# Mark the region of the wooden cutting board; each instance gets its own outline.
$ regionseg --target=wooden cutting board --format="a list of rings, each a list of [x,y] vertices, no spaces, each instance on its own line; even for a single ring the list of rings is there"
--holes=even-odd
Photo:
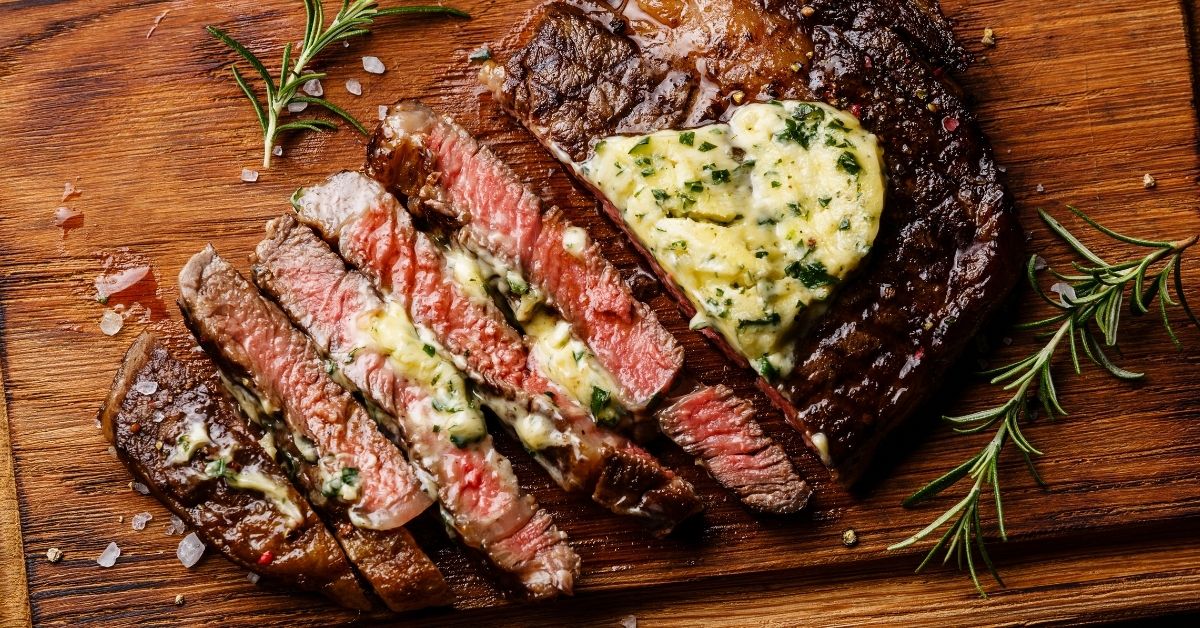
[[[210,241],[230,259],[243,259],[295,188],[362,161],[362,139],[348,131],[289,139],[283,157],[254,184],[238,180],[242,167],[257,167],[260,139],[250,110],[228,77],[231,54],[202,32],[205,24],[219,24],[271,60],[303,24],[296,2],[19,1],[3,3],[0,22],[0,349],[4,396],[0,424],[0,623],[323,625],[356,619],[315,599],[258,587],[216,554],[189,571],[177,562],[164,508],[129,489],[129,476],[107,450],[93,419],[124,349],[144,325],[177,331],[176,274],[188,256]],[[976,451],[986,438],[955,436],[930,417],[985,407],[1002,399],[1002,392],[966,378],[952,378],[881,465],[869,487],[852,495],[831,482],[744,375],[721,360],[660,294],[652,303],[687,347],[688,366],[706,381],[732,381],[762,408],[763,420],[792,453],[818,488],[810,513],[791,519],[752,517],[671,446],[659,453],[698,487],[709,507],[700,523],[662,542],[580,498],[564,495],[509,442],[521,482],[553,513],[586,562],[576,598],[533,607],[512,606],[486,581],[477,565],[444,540],[429,549],[462,596],[461,609],[406,618],[438,624],[615,624],[629,614],[645,625],[780,625],[882,622],[962,624],[1047,620],[1101,621],[1195,609],[1200,576],[1200,410],[1200,332],[1183,329],[1184,352],[1175,352],[1152,317],[1125,321],[1123,362],[1149,374],[1144,383],[1123,385],[1089,367],[1081,377],[1062,374],[1060,395],[1072,416],[1031,426],[1027,433],[1047,454],[1038,462],[1049,488],[1039,490],[1012,458],[1002,465],[1011,542],[992,547],[1009,587],[982,601],[962,575],[945,568],[911,576],[921,548],[893,554],[884,550],[939,514],[961,490],[926,508],[904,510],[902,497]],[[1117,229],[1167,239],[1199,233],[1195,120],[1186,11],[1179,3],[1136,0],[945,0],[960,36],[981,58],[962,78],[1008,172],[1032,248],[1056,264],[1069,258],[1033,214],[1040,205],[1064,217],[1069,202]],[[326,57],[326,94],[365,120],[374,120],[378,104],[416,96],[459,119],[590,230],[624,272],[637,268],[629,249],[553,162],[475,86],[465,57],[473,49],[506,36],[530,1],[458,0],[476,19],[390,21],[372,37]],[[91,283],[113,257],[151,262],[155,281],[131,297],[149,311],[149,324],[132,319],[116,337],[102,335]],[[1031,352],[1037,340],[1003,328],[1040,310],[1026,289],[999,327],[1012,341],[984,355],[994,362]],[[64,204],[84,213],[83,225],[66,233],[52,224],[54,209]],[[94,560],[111,540],[124,552],[114,568],[101,569]],[[378,55],[389,68],[381,77],[362,72],[360,56]],[[1200,256],[1184,264],[1200,304]],[[155,516],[143,532],[130,529],[130,516],[145,511]],[[997,46],[986,50],[979,42],[983,27],[995,28]],[[363,96],[348,95],[342,85],[351,76],[363,81]],[[1105,254],[1119,251],[1090,232],[1083,237]],[[53,565],[43,557],[50,546],[64,550],[65,560]],[[842,546],[842,531],[857,530],[859,546]],[[62,203],[67,180],[83,193]],[[1142,188],[1145,172],[1158,178],[1155,190]],[[972,371],[979,357],[967,357],[961,371]]]

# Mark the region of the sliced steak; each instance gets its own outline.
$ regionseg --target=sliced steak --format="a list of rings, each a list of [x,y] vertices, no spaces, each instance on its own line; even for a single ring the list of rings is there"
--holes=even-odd
[[[618,513],[646,517],[658,532],[665,533],[701,507],[692,487],[621,435],[599,428],[584,409],[531,365],[527,348],[493,303],[471,298],[455,281],[437,245],[425,234],[415,230],[407,213],[381,185],[360,173],[344,172],[299,193],[294,201],[301,219],[315,227],[325,238],[335,243],[343,257],[374,280],[387,296],[406,307],[414,322],[430,330],[446,349],[463,360],[468,374],[492,393],[485,401],[565,490],[588,490],[597,502]],[[640,467],[656,479],[642,487],[606,483],[613,475],[604,471],[628,459],[629,451],[636,451]]]
[[[414,471],[395,446],[381,434],[363,408],[330,377],[313,344],[291,325],[284,313],[267,300],[210,246],[193,257],[180,273],[180,304],[187,322],[210,353],[219,358],[246,393],[254,396],[247,404],[263,409],[261,420],[273,429],[276,445],[296,472],[295,478],[334,531],[351,560],[391,610],[405,610],[449,603],[450,593],[439,571],[402,526],[433,502],[420,488]]]
[[[447,519],[467,545],[485,553],[500,569],[516,575],[534,597],[549,597],[562,592],[570,593],[579,568],[579,559],[567,543],[564,533],[538,519],[539,508],[532,497],[523,493],[507,459],[494,449],[489,434],[471,443],[455,444],[449,431],[439,429],[437,401],[432,386],[394,360],[378,345],[363,342],[362,323],[385,311],[385,304],[364,275],[347,269],[343,261],[309,229],[288,215],[267,223],[267,238],[258,245],[253,258],[255,280],[313,339],[349,383],[387,414],[385,421],[396,424],[412,460],[432,478]],[[517,547],[514,537],[525,545]]]
[[[805,506],[812,490],[796,472],[785,451],[765,435],[753,417],[755,409],[746,401],[737,397],[725,386],[700,388],[680,398],[658,414],[664,432],[690,454],[696,456],[715,478],[738,495],[744,503],[761,511],[776,513],[797,512]]]
[[[368,148],[368,172],[391,189],[459,222],[469,247],[523,275],[546,294],[621,387],[618,394],[625,406],[638,410],[669,388],[682,365],[682,348],[660,324],[652,310],[636,298],[595,244],[585,240],[564,244],[564,238],[586,238],[586,233],[571,226],[556,209],[547,209],[505,164],[452,121],[437,115],[420,103],[409,101],[393,106]]]
[[[560,159],[575,168],[603,137],[701,125],[729,117],[732,101],[781,99],[822,100],[854,113],[881,140],[889,183],[885,207],[872,255],[857,278],[844,285],[827,313],[795,347],[797,367],[774,387],[763,385],[829,465],[848,482],[859,476],[881,439],[928,398],[941,376],[1015,283],[1022,251],[1019,228],[988,143],[957,91],[930,63],[958,64],[961,52],[932,2],[925,0],[870,0],[791,2],[780,0],[707,0],[696,6],[684,2],[624,3],[625,15],[600,2],[552,0],[535,9],[507,49],[480,74],[500,103]],[[615,207],[606,202],[604,207],[616,224],[625,227]],[[732,352],[718,334],[710,333],[715,343]]]
[[[159,501],[183,520],[208,545],[213,546],[233,562],[276,583],[323,594],[343,606],[366,611],[372,606],[338,543],[256,437],[223,388],[215,367],[205,358],[177,359],[155,335],[144,331],[129,348],[100,413],[104,433],[134,477],[146,485]]]
[[[570,225],[555,208],[543,213],[541,201],[516,175],[451,119],[436,114],[420,103],[410,101],[393,105],[370,144],[367,170],[384,183],[422,204],[468,225],[462,231],[469,245],[485,250],[485,254],[521,259],[526,268],[533,268],[543,280],[542,287],[582,338],[594,337],[605,329],[588,321],[607,321],[594,310],[649,312],[648,306],[636,300],[594,243],[588,243],[582,231]],[[637,335],[608,335],[611,359],[603,363],[617,379],[646,368],[641,348],[663,337],[673,338],[650,312],[636,328]],[[715,479],[735,492],[754,508],[776,512],[793,512],[804,506],[810,491],[785,455],[780,461],[787,476],[798,480],[787,500],[750,499],[756,489],[745,484],[752,476],[733,474],[734,470],[718,461],[705,465]],[[732,408],[737,410],[721,422],[739,421],[739,429],[767,440],[751,412],[744,412],[745,403],[700,390],[690,392],[692,416],[712,417]],[[672,420],[659,414],[659,420],[671,420],[667,434],[694,454],[714,454],[714,449],[691,446],[705,439],[703,430],[690,435],[682,433],[696,424],[691,421]],[[764,495],[783,496],[775,485],[767,484],[756,488]],[[575,246],[565,246],[570,231],[574,231]],[[701,408],[700,403],[711,403],[713,407]],[[775,444],[771,451],[783,451]]]

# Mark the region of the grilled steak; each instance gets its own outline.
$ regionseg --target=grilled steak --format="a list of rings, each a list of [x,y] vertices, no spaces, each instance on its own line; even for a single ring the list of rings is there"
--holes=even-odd
[[[558,157],[574,167],[587,158],[596,141],[608,136],[692,127],[729,117],[733,102],[784,99],[825,101],[856,114],[867,129],[880,137],[888,180],[886,202],[871,256],[858,277],[842,286],[829,311],[795,346],[796,368],[774,387],[761,383],[832,469],[849,482],[859,475],[882,437],[918,407],[984,320],[1014,284],[1021,252],[1020,232],[988,144],[959,94],[934,65],[961,63],[960,51],[932,2],[925,0],[813,0],[803,3],[779,0],[623,1],[624,15],[599,2],[554,0],[535,9],[507,53],[480,74],[500,102]],[[625,226],[614,206],[605,201],[604,208],[618,225]],[[721,337],[711,332],[714,342],[736,357]]]
[[[485,256],[513,259],[547,295],[563,316],[599,356],[610,356],[602,364],[629,388],[638,388],[637,381],[629,381],[630,373],[656,370],[655,351],[649,354],[649,366],[643,359],[645,346],[668,347],[671,354],[678,354],[679,347],[646,305],[636,300],[594,243],[568,247],[566,234],[580,229],[571,226],[556,209],[545,210],[539,198],[506,166],[449,118],[439,116],[420,103],[410,101],[394,105],[376,133],[368,150],[368,171],[386,185],[409,197],[412,205],[439,212],[464,226],[460,232],[469,247],[480,249]],[[798,511],[807,501],[809,487],[795,472],[782,449],[763,434],[747,404],[715,389],[701,388],[688,393],[688,403],[677,406],[679,412],[657,414],[668,436],[702,459],[712,476],[756,509],[781,513]],[[724,411],[732,411],[719,422],[724,428],[755,435],[755,447],[770,453],[779,477],[751,476],[726,463],[704,456],[752,453],[745,451],[719,453],[718,448],[694,446],[709,436],[697,419],[718,417]],[[613,312],[633,313],[636,326],[618,324],[625,318],[611,316]],[[786,479],[795,483],[790,489],[781,489],[777,482]]]
[[[180,273],[180,304],[188,323],[211,355],[218,356],[237,383],[255,398],[246,405],[258,404],[265,416],[259,420],[272,427],[276,445],[296,472],[295,478],[334,531],[350,559],[389,608],[397,611],[450,603],[450,593],[440,573],[402,526],[433,502],[420,488],[414,472],[397,448],[380,433],[363,408],[331,378],[312,343],[292,326],[282,311],[267,300],[210,246],[193,257]],[[276,408],[281,417],[270,416]]]
[[[368,148],[368,173],[403,196],[424,200],[426,205],[461,223],[467,245],[486,257],[498,259],[542,289],[623,388],[618,393],[627,407],[639,409],[667,390],[682,366],[682,350],[647,305],[636,300],[617,272],[593,242],[578,242],[569,253],[564,247],[564,234],[571,231],[587,235],[571,226],[557,210],[546,211],[539,197],[525,187],[511,170],[454,123],[435,114],[422,104],[410,101],[393,106]],[[640,360],[628,360],[629,355],[638,355]]]
[[[463,387],[449,361],[441,362],[432,345],[394,348],[409,353],[409,357],[394,360],[376,343],[362,343],[363,323],[387,311],[384,303],[365,276],[347,269],[341,259],[307,227],[285,215],[267,225],[267,238],[258,245],[254,256],[254,279],[304,329],[341,372],[342,376],[382,410],[406,444],[411,459],[434,479],[446,518],[468,546],[484,552],[499,568],[516,575],[534,597],[547,597],[571,590],[580,560],[567,543],[565,535],[539,517],[540,510],[531,496],[522,493],[507,459],[493,448],[490,436],[483,432],[472,442],[455,442],[456,434],[442,425],[455,419],[438,398],[439,386]],[[477,409],[461,407],[454,411],[475,413],[465,420],[484,421]],[[514,537],[527,546],[514,547]],[[422,376],[430,371],[438,373],[429,379]]]
[[[359,173],[343,172],[297,195],[296,208],[302,218],[335,243],[344,257],[376,281],[390,297],[408,308],[414,322],[430,330],[450,352],[463,357],[469,375],[495,393],[484,399],[564,489],[589,491],[598,503],[618,513],[644,517],[663,535],[701,507],[691,486],[623,436],[600,428],[564,391],[531,366],[528,352],[517,332],[509,326],[494,304],[468,296],[455,280],[438,247],[427,235],[415,230],[406,212],[378,183]],[[615,482],[625,466],[636,466],[643,481],[635,486]]]
[[[100,413],[104,433],[133,475],[151,489],[151,494],[188,524],[209,545],[214,546],[233,562],[274,582],[324,594],[341,605],[366,611],[371,605],[342,550],[303,496],[292,487],[287,477],[258,441],[222,386],[214,366],[205,359],[178,360],[155,335],[145,331],[129,348]]]

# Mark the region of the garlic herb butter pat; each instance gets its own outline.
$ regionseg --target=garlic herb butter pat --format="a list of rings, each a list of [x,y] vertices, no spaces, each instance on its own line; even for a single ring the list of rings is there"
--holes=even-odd
[[[793,342],[842,282],[867,257],[876,236],[886,190],[878,141],[854,117],[822,103],[789,101],[751,104],[740,108],[728,122],[682,131],[663,131],[641,136],[613,136],[596,145],[592,158],[577,166],[580,173],[614,203],[631,230],[682,289],[699,313],[692,327],[713,326],[765,377],[784,375],[794,366]]]

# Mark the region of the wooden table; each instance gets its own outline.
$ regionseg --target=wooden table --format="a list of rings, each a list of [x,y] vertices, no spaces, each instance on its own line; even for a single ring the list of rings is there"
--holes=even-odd
[[[361,145],[349,132],[288,142],[284,158],[254,186],[238,182],[238,171],[256,163],[257,131],[225,72],[228,56],[201,33],[203,23],[223,24],[272,50],[298,28],[299,6],[281,0],[219,3],[11,0],[0,5],[0,165],[0,369],[0,624],[245,623],[297,626],[349,619],[312,599],[253,589],[237,568],[214,556],[189,572],[173,561],[174,538],[129,531],[128,515],[147,509],[160,527],[166,511],[125,488],[128,478],[93,428],[93,413],[137,324],[109,339],[95,327],[101,308],[87,301],[88,286],[101,267],[97,254],[124,246],[153,261],[158,285],[149,302],[156,322],[173,321],[174,274],[188,254],[210,239],[239,256],[246,253],[293,187],[360,161]],[[629,614],[645,625],[949,624],[1113,621],[1200,609],[1200,420],[1200,332],[1181,332],[1187,351],[1173,353],[1152,318],[1128,322],[1124,360],[1150,374],[1144,385],[1119,384],[1093,371],[1064,379],[1061,394],[1072,416],[1028,430],[1048,454],[1040,463],[1051,487],[1042,492],[1023,476],[1015,460],[1004,467],[1012,541],[992,549],[1009,586],[979,600],[961,574],[940,568],[912,576],[918,555],[883,550],[941,510],[902,510],[898,498],[972,452],[981,443],[914,423],[912,449],[865,495],[851,496],[818,476],[820,498],[810,520],[757,525],[724,501],[710,508],[715,537],[732,545],[727,553],[659,547],[598,559],[575,598],[533,607],[481,608],[423,615],[410,622],[444,625],[615,625]],[[1065,203],[1079,204],[1108,225],[1134,233],[1180,237],[1200,231],[1196,118],[1190,43],[1197,40],[1194,2],[1123,0],[945,0],[962,40],[983,57],[963,77],[1009,176],[1032,245],[1054,263],[1067,258],[1032,213],[1040,205],[1062,215]],[[326,91],[366,121],[377,105],[404,96],[421,96],[457,116],[577,216],[591,208],[529,140],[471,88],[465,53],[502,37],[529,1],[461,0],[477,19],[466,24],[385,24],[372,39],[331,55]],[[585,542],[590,530],[526,463],[519,463],[521,478]],[[84,226],[63,236],[50,222],[64,181],[77,179],[83,195],[66,203],[85,212]],[[950,389],[928,414],[979,408],[998,399],[998,392],[974,383],[961,393]],[[603,222],[582,217],[620,267],[636,263]],[[110,539],[127,550],[115,569],[104,571],[91,562]],[[368,79],[357,67],[364,53],[384,57],[389,73]],[[997,361],[1031,349],[1034,340],[1015,333],[1013,345],[996,351]],[[687,336],[689,361],[716,365],[702,344]],[[356,100],[339,87],[350,75],[362,78],[367,94]],[[857,528],[863,543],[850,551],[836,542],[845,527]],[[52,566],[43,557],[51,545],[67,550],[67,561]],[[998,44],[988,50],[978,43],[983,27],[995,28]],[[1184,264],[1196,287],[1200,260]],[[1144,173],[1154,173],[1158,188],[1142,189]],[[181,609],[171,604],[177,592],[189,598]],[[145,32],[169,8],[153,37]]]

